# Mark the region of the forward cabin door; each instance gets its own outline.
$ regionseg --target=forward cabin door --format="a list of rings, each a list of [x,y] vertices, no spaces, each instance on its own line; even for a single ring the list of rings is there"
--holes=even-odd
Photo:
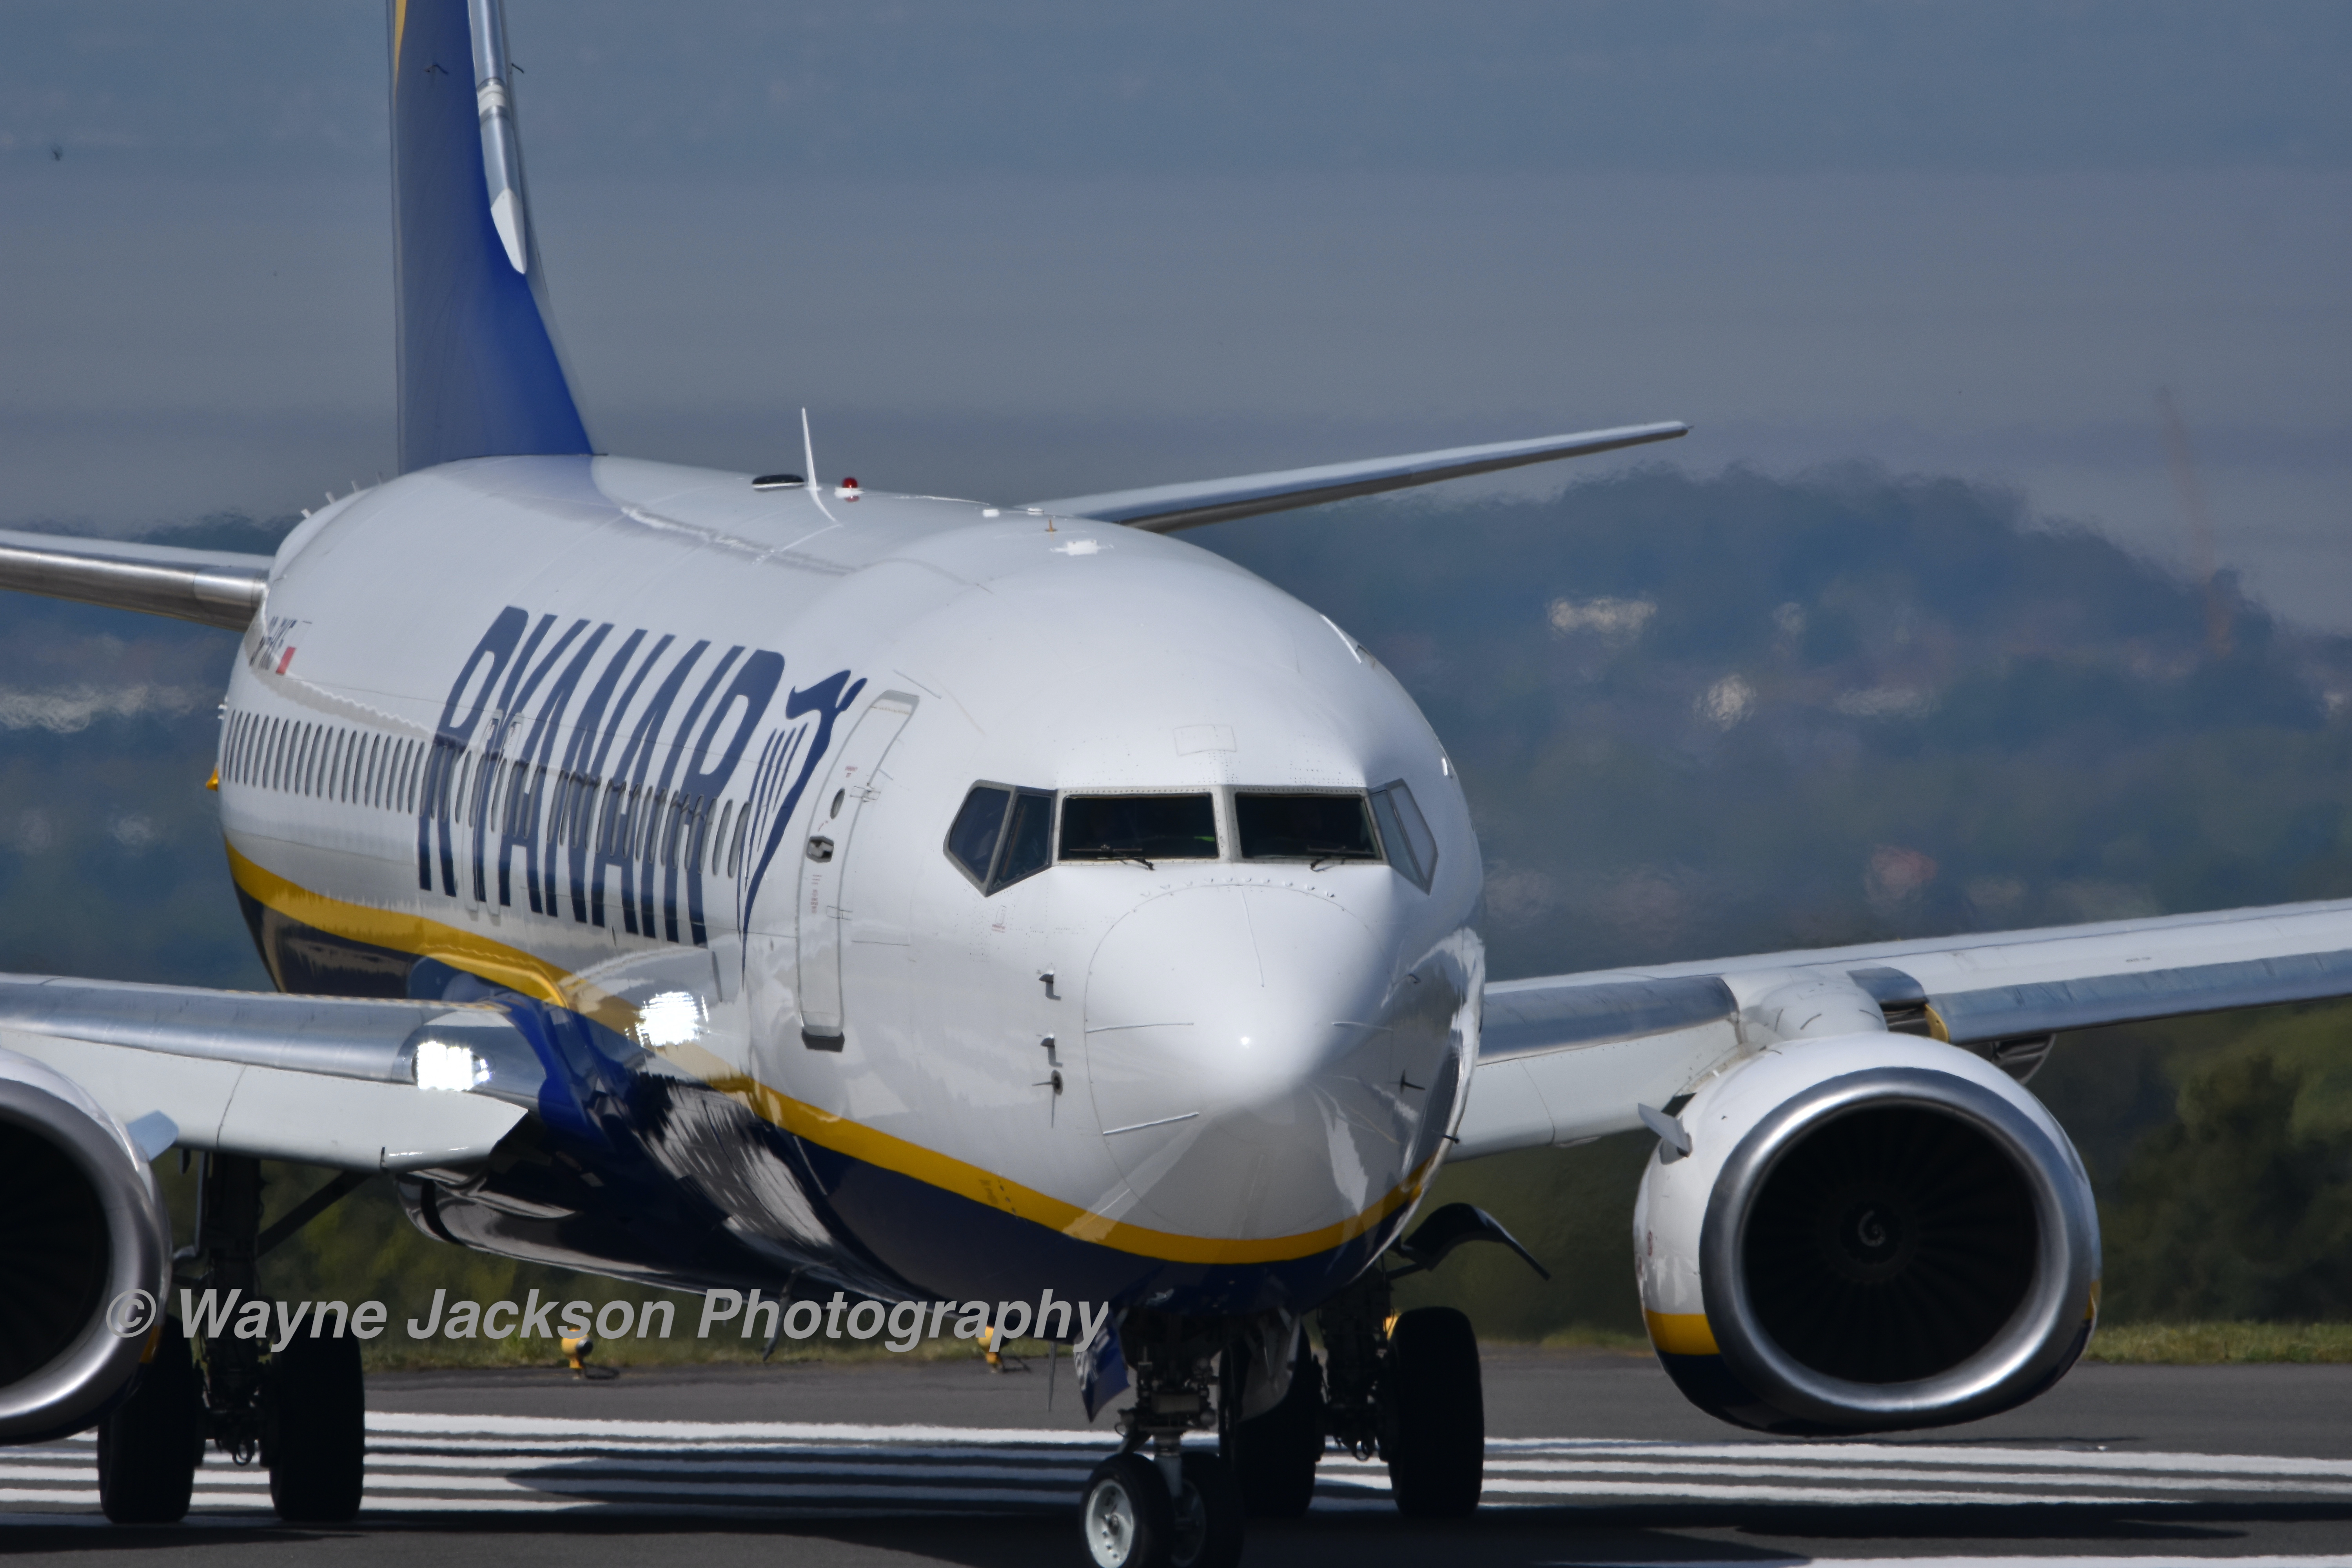
[[[799,999],[803,1043],[811,1049],[839,1051],[845,1041],[841,960],[852,913],[844,898],[857,822],[865,807],[878,797],[884,784],[882,761],[918,704],[917,697],[890,690],[877,698],[860,717],[815,800],[803,852],[797,911]]]

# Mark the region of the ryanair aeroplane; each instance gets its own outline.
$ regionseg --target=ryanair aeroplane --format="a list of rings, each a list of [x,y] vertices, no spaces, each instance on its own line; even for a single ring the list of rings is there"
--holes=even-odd
[[[1672,423],[1015,505],[884,493],[819,475],[721,473],[600,455],[577,412],[551,322],[524,187],[497,0],[390,0],[401,475],[316,510],[268,558],[25,535],[0,537],[0,585],[236,628],[215,778],[231,877],[278,994],[27,976],[0,977],[1,1441],[33,1442],[98,1426],[103,1507],[121,1521],[179,1518],[203,1444],[265,1461],[285,1517],[348,1519],[363,1489],[359,1352],[341,1333],[205,1342],[164,1309],[179,1286],[258,1293],[256,1257],[360,1181],[388,1173],[416,1226],[456,1245],[686,1290],[843,1291],[877,1301],[1071,1298],[1112,1309],[1077,1353],[1097,1402],[1126,1389],[1119,1451],[1093,1474],[1079,1521],[1095,1563],[1212,1568],[1235,1560],[1244,1514],[1300,1512],[1327,1446],[1383,1458],[1406,1513],[1457,1516],[1478,1501],[1483,1434],[1476,1342],[1459,1312],[1391,1310],[1391,1280],[1503,1230],[1473,1208],[1415,1213],[1443,1163],[1648,1127],[1658,1139],[1635,1208],[1633,1257],[1655,1352],[1684,1394],[1724,1420],[1772,1432],[1870,1432],[1970,1421],[2043,1393],[2081,1354],[2096,1319],[2100,1244],[2082,1162],[2023,1082],[2057,1030],[2352,992],[2352,904],[2316,904],[1490,983],[1476,932],[1482,858],[1447,750],[1392,675],[1343,627],[1175,532],[1276,510],[1682,436]],[[177,1250],[148,1163],[172,1146],[203,1154],[199,1228]],[[336,1173],[282,1222],[260,1228],[258,1161]]]

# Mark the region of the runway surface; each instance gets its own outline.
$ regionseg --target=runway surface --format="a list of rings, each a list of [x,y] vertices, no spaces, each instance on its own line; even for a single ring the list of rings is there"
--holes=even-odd
[[[1475,1521],[1437,1526],[1399,1519],[1381,1464],[1328,1455],[1307,1520],[1253,1525],[1249,1562],[1731,1563],[2090,1560],[2116,1568],[2197,1560],[2352,1568],[2352,1368],[2084,1369],[2034,1410],[1947,1432],[1877,1442],[1757,1440],[1696,1416],[1639,1358],[1500,1351],[1487,1357],[1490,1427],[1485,1503]],[[99,1520],[90,1439],[0,1452],[0,1553],[100,1563],[170,1552],[173,1562],[272,1552],[412,1564],[634,1562],[650,1552],[688,1550],[698,1563],[1075,1563],[1074,1504],[1088,1469],[1116,1441],[1072,1410],[1066,1377],[1047,1410],[1039,1376],[991,1377],[967,1363],[698,1370],[582,1384],[551,1373],[378,1377],[372,1387],[367,1507],[355,1527],[325,1531],[281,1528],[269,1517],[266,1474],[208,1458],[189,1524],[168,1531],[118,1531]]]

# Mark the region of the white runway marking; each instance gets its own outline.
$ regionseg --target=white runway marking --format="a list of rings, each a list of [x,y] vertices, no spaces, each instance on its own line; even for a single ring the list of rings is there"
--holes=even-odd
[[[1114,1447],[1105,1433],[800,1423],[705,1423],[397,1415],[372,1413],[365,1520],[580,1512],[732,1518],[1055,1512],[1074,1507],[1089,1468]],[[2107,1508],[2292,1499],[2334,1502],[2352,1496],[2352,1460],[1861,1442],[1674,1444],[1583,1439],[1496,1439],[1487,1446],[1486,1505],[1497,1508],[1697,1503],[1830,1506]],[[98,1506],[93,1441],[88,1436],[0,1455],[0,1522],[91,1521]],[[192,1522],[228,1522],[268,1514],[266,1472],[227,1465],[215,1452],[198,1473]],[[1385,1467],[1332,1453],[1322,1465],[1315,1504],[1318,1511],[1353,1512],[1390,1508]],[[2042,1562],[2115,1568],[2157,1568],[2179,1558],[2000,1559],[2009,1568]],[[2229,1558],[2242,1568],[2352,1568],[2348,1557]],[[1976,1559],[1902,1559],[1905,1568],[1954,1568]],[[1696,1562],[1654,1568],[1715,1568]],[[1844,1558],[1842,1568],[1877,1568]]]
[[[2352,1555],[2245,1555],[2222,1558],[2206,1555],[2148,1556],[2145,1555],[2013,1555],[1994,1557],[1815,1558],[1798,1556],[1770,1556],[1719,1561],[1653,1561],[1621,1564],[1564,1560],[1554,1568],[1806,1568],[1812,1563],[1834,1564],[1834,1568],[2209,1568],[2224,1562],[2231,1568],[2352,1568]]]

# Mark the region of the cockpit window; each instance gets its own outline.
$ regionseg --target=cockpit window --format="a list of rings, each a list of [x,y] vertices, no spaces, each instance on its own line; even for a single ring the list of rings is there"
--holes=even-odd
[[[948,833],[946,853],[977,883],[985,889],[992,871],[1012,790],[979,784],[969,792]]]
[[[1219,853],[1212,796],[1205,793],[1179,795],[1068,795],[1063,801],[1058,858],[1065,861],[1138,861],[1149,866],[1161,859],[1215,858]]]
[[[1426,892],[1432,884],[1437,863],[1437,849],[1434,837],[1405,784],[1400,781],[1372,792],[1370,799],[1391,865]]]
[[[1055,798],[1049,794],[1025,790],[1017,793],[1006,836],[1006,845],[997,877],[990,890],[1016,882],[1046,868],[1052,858],[1052,827]]]
[[[1045,868],[1048,862],[1054,796],[1048,792],[979,783],[971,789],[949,830],[945,848],[950,858],[985,893],[992,893]]]
[[[1240,855],[1244,859],[1303,859],[1319,863],[1335,860],[1376,860],[1380,858],[1364,795],[1349,793],[1284,794],[1241,792],[1234,801]]]

